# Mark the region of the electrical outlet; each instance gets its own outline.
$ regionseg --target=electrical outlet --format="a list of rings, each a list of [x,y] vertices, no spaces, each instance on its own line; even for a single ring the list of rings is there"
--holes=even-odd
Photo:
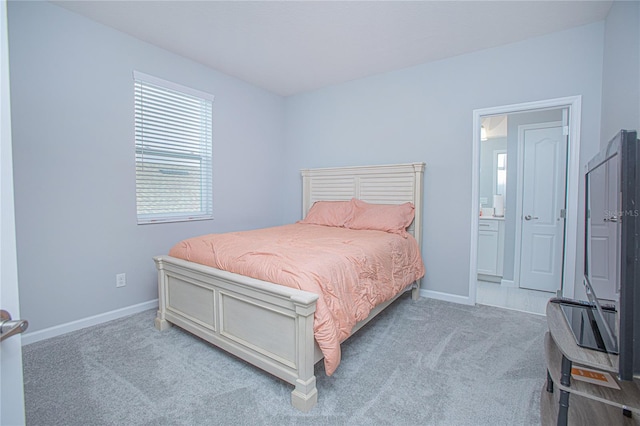
[[[126,275],[125,273],[121,273],[116,275],[116,287],[122,287],[126,286]]]

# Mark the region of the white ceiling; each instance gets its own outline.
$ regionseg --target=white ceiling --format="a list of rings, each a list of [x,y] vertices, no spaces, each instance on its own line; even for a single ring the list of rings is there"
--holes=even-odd
[[[452,1],[185,1],[66,1],[52,1],[61,6],[136,37],[283,96],[291,95],[363,77],[510,43],[602,20],[606,17],[612,1]]]

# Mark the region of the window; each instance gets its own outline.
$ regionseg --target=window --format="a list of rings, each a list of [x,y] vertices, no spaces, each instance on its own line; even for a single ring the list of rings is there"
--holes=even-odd
[[[494,186],[495,194],[501,195],[506,198],[507,165],[507,154],[505,150],[495,150],[494,153]]]
[[[135,104],[136,195],[138,224],[212,219],[212,95],[166,81],[134,71]]]

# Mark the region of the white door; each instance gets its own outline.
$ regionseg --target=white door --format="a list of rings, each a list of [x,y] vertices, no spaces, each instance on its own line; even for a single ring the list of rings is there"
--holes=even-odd
[[[14,211],[13,192],[11,136],[9,102],[8,52],[6,0],[0,0],[0,141],[0,308],[9,312],[15,319],[19,318],[19,310]],[[25,423],[22,364],[21,336],[18,334],[0,341],[0,424],[4,426],[21,425]]]
[[[524,156],[522,190],[521,240],[520,287],[542,291],[555,292],[561,288],[562,280],[564,241],[564,211],[565,207],[567,139],[563,134],[563,125],[555,125],[547,128],[539,125],[524,129],[523,140],[523,152]]]

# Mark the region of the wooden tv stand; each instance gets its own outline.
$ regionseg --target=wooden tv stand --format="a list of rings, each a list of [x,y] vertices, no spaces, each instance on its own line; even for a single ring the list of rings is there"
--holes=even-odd
[[[633,425],[640,426],[640,380],[628,381],[617,381],[618,358],[601,352],[584,348],[578,346],[558,303],[548,302],[546,312],[549,330],[545,336],[545,350],[547,369],[547,382],[542,390],[540,403],[541,425]],[[573,364],[579,365],[610,373],[619,386],[620,390],[572,379],[571,368]]]

